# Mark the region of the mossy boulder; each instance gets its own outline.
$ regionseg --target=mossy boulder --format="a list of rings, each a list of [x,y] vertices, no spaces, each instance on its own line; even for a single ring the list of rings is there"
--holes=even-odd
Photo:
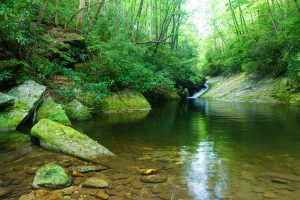
[[[110,151],[101,145],[84,134],[79,132],[72,128],[53,121],[48,119],[41,119],[31,130],[31,136],[39,141],[40,145],[47,150],[69,154],[83,159],[91,161],[102,156],[110,156],[115,155]]]
[[[28,153],[32,151],[30,137],[27,135],[17,132],[7,133],[3,132],[1,133],[0,134],[0,164],[13,161]]]
[[[70,119],[81,120],[86,120],[92,118],[92,115],[90,113],[88,108],[82,104],[77,100],[73,100],[73,101],[66,105],[65,109],[67,114]]]
[[[168,92],[170,93],[165,93],[163,96],[165,100],[171,101],[175,100],[179,100],[182,98],[175,92]]]
[[[41,187],[52,188],[63,188],[67,187],[71,185],[72,180],[69,174],[65,169],[58,165],[51,163],[45,165],[38,169],[35,175],[32,186],[36,189]]]
[[[106,98],[101,105],[101,111],[105,113],[127,112],[138,111],[146,111],[151,110],[151,106],[144,96],[141,93],[137,92],[130,92],[126,91],[126,92],[115,93]]]
[[[0,112],[0,130],[3,131],[14,130],[31,115],[37,105],[40,101],[46,89],[46,87],[37,83],[33,81],[27,81],[20,85],[16,87],[15,87],[8,92],[8,96],[9,95],[15,98],[15,105],[10,108],[2,112]]]
[[[58,122],[65,125],[71,125],[71,123],[65,112],[60,104],[55,103],[51,97],[49,97],[43,101],[39,108],[37,113],[36,120],[38,121],[44,118],[46,118],[56,122]]]
[[[15,101],[15,98],[13,97],[0,92],[0,109],[1,109],[14,105]]]

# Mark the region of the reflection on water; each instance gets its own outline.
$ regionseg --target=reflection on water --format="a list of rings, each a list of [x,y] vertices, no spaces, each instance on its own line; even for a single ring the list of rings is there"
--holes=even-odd
[[[158,161],[167,160],[173,164],[171,173],[185,179],[187,183],[186,188],[195,199],[262,199],[266,198],[289,199],[297,199],[300,195],[299,191],[300,187],[300,107],[281,105],[257,104],[241,103],[233,103],[213,101],[208,101],[196,99],[188,102],[171,103],[162,108],[153,109],[149,114],[129,113],[116,116],[104,115],[87,122],[77,122],[74,126],[99,141],[119,155],[130,155],[133,159],[148,160],[145,162],[160,165]],[[144,157],[150,148],[154,153]]]

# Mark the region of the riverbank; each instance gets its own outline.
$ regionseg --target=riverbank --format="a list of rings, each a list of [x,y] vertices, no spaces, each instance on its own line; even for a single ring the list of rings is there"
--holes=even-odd
[[[208,79],[209,89],[201,98],[210,99],[220,100],[225,101],[244,102],[267,103],[281,103],[300,104],[300,91],[294,91],[290,88],[288,78],[277,78],[279,79],[266,78],[260,79],[253,75],[244,73],[240,73],[235,75],[227,76],[221,76]]]

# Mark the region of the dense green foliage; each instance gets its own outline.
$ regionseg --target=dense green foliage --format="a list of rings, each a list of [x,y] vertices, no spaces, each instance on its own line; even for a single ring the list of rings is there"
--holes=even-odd
[[[224,73],[235,72],[239,71],[252,72],[262,75],[271,75],[275,77],[286,75],[299,81],[300,71],[300,64],[299,60],[300,52],[300,13],[298,1],[285,0],[281,1],[259,0],[260,1],[246,0],[228,0],[226,4],[226,11],[219,12],[216,1],[212,1],[212,16],[211,21],[213,33],[207,41],[208,48],[205,59],[203,70],[207,75],[216,75]]]
[[[144,0],[138,1],[132,0],[124,2],[117,1],[93,0],[89,1],[79,0],[57,1],[52,0],[14,1],[4,0],[0,7],[0,60],[17,59],[24,63],[22,78],[26,79],[30,78],[47,85],[56,93],[64,97],[71,98],[78,96],[93,96],[96,101],[100,101],[111,92],[129,89],[144,92],[164,93],[168,91],[176,91],[176,85],[179,81],[192,78],[197,73],[193,66],[197,64],[198,53],[196,43],[186,37],[185,32],[181,27],[185,26],[184,19],[186,15],[182,8],[183,0],[170,0],[166,1],[152,0]],[[1,70],[0,80],[8,80],[12,78],[10,69]]]

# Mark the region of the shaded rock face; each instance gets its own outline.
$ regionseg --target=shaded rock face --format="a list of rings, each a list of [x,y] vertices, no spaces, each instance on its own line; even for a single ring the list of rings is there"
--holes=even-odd
[[[35,175],[32,186],[35,188],[45,187],[48,188],[63,188],[67,187],[71,185],[71,178],[67,171],[65,169],[58,165],[51,163],[50,163],[39,168]]]
[[[13,97],[0,92],[0,109],[1,109],[14,105],[15,101],[15,98]]]
[[[77,131],[70,127],[68,127],[48,119],[41,119],[31,130],[31,136],[37,139],[42,147],[48,150],[53,151],[65,153],[87,160],[93,160],[102,156],[110,156],[115,155],[104,147],[84,134]]]
[[[20,61],[12,59],[8,60],[1,60],[0,58],[0,72],[5,72],[10,74],[11,75],[7,78],[2,80],[0,80],[0,89],[6,90],[16,85],[17,80],[22,76],[22,72],[24,67],[24,63]],[[2,56],[1,47],[0,49],[0,57]],[[7,51],[7,50],[8,49],[4,50]],[[12,56],[7,56],[10,57]],[[5,59],[4,57],[3,59]]]
[[[189,95],[192,95],[197,92],[201,89],[205,87],[204,85],[206,81],[206,79],[204,78],[200,79],[202,80],[198,80],[198,82],[194,82],[190,80],[183,80],[176,83],[177,88],[183,87],[181,88],[187,88],[188,90]]]
[[[0,133],[0,164],[13,161],[19,158],[28,153],[32,151],[30,137],[24,134],[22,134],[18,132],[13,132],[11,133]]]
[[[87,107],[82,104],[78,101],[76,100],[74,100],[65,106],[67,107],[65,108],[68,116],[70,119],[79,120],[86,120],[92,118],[92,116],[89,111]]]
[[[289,91],[289,87],[287,83],[287,79],[282,77],[277,79],[265,78],[261,79],[256,76],[258,75],[242,73],[229,76],[221,76],[212,78],[207,81],[210,86],[209,89],[201,98],[221,100],[225,101],[244,102],[251,102],[260,103],[264,102],[273,103],[283,103],[300,104],[300,92],[293,92]]]
[[[27,81],[22,84],[10,90],[8,94],[9,95],[15,98],[15,103],[13,107],[8,109],[3,112],[0,113],[0,130],[3,131],[14,130],[24,121],[29,117],[34,110],[37,105],[42,97],[42,96],[46,89],[46,87],[36,83],[33,81]]]
[[[55,103],[51,97],[47,97],[49,98],[45,99],[39,108],[37,114],[36,120],[38,121],[44,118],[46,118],[60,123],[66,125],[71,125],[71,123],[65,112],[60,104]]]
[[[151,106],[144,96],[140,93],[136,92],[120,92],[122,93],[117,93],[113,94],[105,99],[101,106],[101,111],[105,113],[128,112],[135,111],[146,111],[151,110]]]

